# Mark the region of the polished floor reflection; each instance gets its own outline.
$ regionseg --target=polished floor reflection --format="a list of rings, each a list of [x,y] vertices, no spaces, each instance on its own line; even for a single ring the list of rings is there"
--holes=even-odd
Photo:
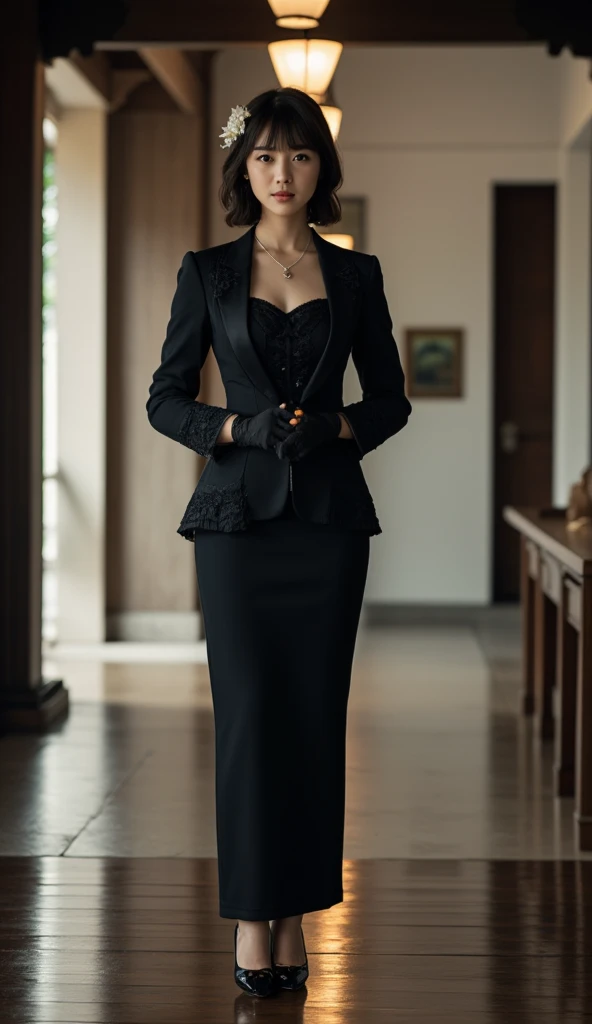
[[[305,990],[256,1000],[240,991],[232,980],[232,925],[216,916],[216,865],[214,860],[64,858],[10,858],[3,861],[0,885],[1,1018],[3,1022],[96,1022],[100,1024],[236,1024],[257,1020],[342,1024],[386,1024],[391,1021],[427,1024],[505,1024],[509,1021],[574,1024],[592,1016],[592,863],[572,862],[357,860],[346,863],[346,898],[341,906],[304,918],[311,973]]]
[[[478,627],[363,627],[358,640],[348,722],[348,772],[343,904],[303,919],[311,972],[306,991],[256,1001],[236,988],[232,976],[232,923],[217,916],[212,710],[206,665],[195,663],[102,663],[71,658],[49,668],[63,676],[73,699],[69,718],[46,735],[0,737],[0,1021],[65,1024],[211,1024],[260,1020],[348,1024],[383,1022],[575,1022],[592,1017],[592,854],[576,854],[573,832],[573,801],[555,799],[552,787],[552,745],[533,740],[530,722],[521,719],[518,621],[496,615]]]

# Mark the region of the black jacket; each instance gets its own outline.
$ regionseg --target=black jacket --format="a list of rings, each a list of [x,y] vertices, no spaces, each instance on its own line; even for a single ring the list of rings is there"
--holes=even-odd
[[[342,411],[350,426],[354,439],[335,438],[296,462],[279,459],[274,449],[269,450],[214,443],[222,424],[233,412],[250,415],[286,400],[277,391],[249,339],[248,310],[255,225],[234,241],[185,255],[179,272],[160,363],[154,374],[146,407],[152,427],[208,458],[177,532],[192,541],[195,526],[224,531],[244,530],[251,519],[270,519],[280,514],[290,487],[296,511],[303,519],[325,524],[333,523],[375,534],[382,532],[360,463],[363,457],[405,426],[412,408],[404,392],[405,381],[384,291],[380,263],[375,256],[346,250],[316,235],[315,240],[331,316],[331,329],[325,349],[301,395],[300,406],[306,411]],[[212,345],[226,391],[226,409],[197,401],[201,368]],[[362,388],[363,400],[344,406],[342,395],[343,376],[351,352]]]

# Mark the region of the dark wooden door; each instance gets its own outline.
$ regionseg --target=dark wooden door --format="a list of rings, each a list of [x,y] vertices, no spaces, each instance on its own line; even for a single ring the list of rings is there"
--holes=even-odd
[[[552,503],[553,387],[555,236],[555,211],[556,191],[554,185],[501,185],[495,187],[494,200],[494,500],[493,600],[498,602],[516,600],[519,595],[519,536],[502,519],[502,507],[507,504],[547,507]]]

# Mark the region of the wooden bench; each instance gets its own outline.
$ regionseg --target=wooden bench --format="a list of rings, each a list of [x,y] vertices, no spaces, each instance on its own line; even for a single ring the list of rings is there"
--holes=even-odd
[[[555,740],[555,788],[557,796],[575,796],[575,822],[578,848],[583,851],[592,851],[592,528],[570,533],[566,527],[565,509],[539,509],[507,506],[503,511],[504,520],[521,534],[521,588],[523,643],[523,686],[522,707],[525,714],[535,714],[536,732],[541,740]]]

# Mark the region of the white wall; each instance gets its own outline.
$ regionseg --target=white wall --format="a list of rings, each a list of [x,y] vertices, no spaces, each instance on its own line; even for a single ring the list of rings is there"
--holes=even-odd
[[[581,155],[566,158],[560,143],[592,108],[579,68],[576,74],[540,47],[421,47],[345,49],[335,76],[335,96],[345,112],[339,142],[346,172],[342,195],[365,195],[368,200],[367,250],[380,256],[396,337],[401,347],[406,326],[457,325],[466,328],[466,394],[459,402],[412,399],[413,412],[406,430],[364,459],[363,466],[384,532],[373,540],[366,599],[375,601],[485,604],[490,600],[492,357],[492,185],[511,182],[560,182],[562,219],[560,249],[566,260],[558,276],[560,309],[569,301],[570,315],[558,314],[558,345],[567,345],[568,359],[558,352],[555,488],[563,501],[566,480],[580,467],[583,425],[587,420],[587,399],[581,376],[586,354],[582,258],[588,244],[588,215],[579,205],[588,173]],[[246,48],[220,53],[215,66],[214,125],[220,132],[232,107],[277,84],[266,50]],[[211,245],[243,233],[226,228],[216,196],[224,154],[214,143]],[[346,402],[360,396],[351,362],[346,379]],[[564,267],[578,268],[576,286]],[[569,366],[574,349],[578,354],[576,373]],[[581,450],[574,455],[573,442],[577,435]]]
[[[568,50],[564,50],[559,59],[561,72],[560,77],[560,105],[559,109],[560,125],[560,140],[562,145],[578,145],[583,131],[589,125],[592,111],[592,80],[590,76],[590,61],[583,59],[574,59]]]
[[[560,156],[558,284],[556,390],[556,408],[554,502],[562,506],[567,503],[570,486],[589,462],[592,427],[590,416],[590,337],[591,223],[592,83],[589,73],[589,61],[574,60],[566,50],[560,57]]]
[[[563,506],[567,504],[571,486],[589,462],[591,428],[590,417],[590,242],[591,161],[589,140],[583,149],[576,143],[560,152],[558,228],[558,303],[556,315],[555,403],[556,415],[554,445],[554,503]]]
[[[58,523],[58,637],[60,641],[102,641],[105,634],[105,585],[104,562],[105,530],[105,428],[106,406],[105,371],[106,328],[105,319],[106,231],[106,115],[101,109],[66,108],[59,123],[56,162],[59,203],[57,274],[58,363],[58,452],[59,456]]]

